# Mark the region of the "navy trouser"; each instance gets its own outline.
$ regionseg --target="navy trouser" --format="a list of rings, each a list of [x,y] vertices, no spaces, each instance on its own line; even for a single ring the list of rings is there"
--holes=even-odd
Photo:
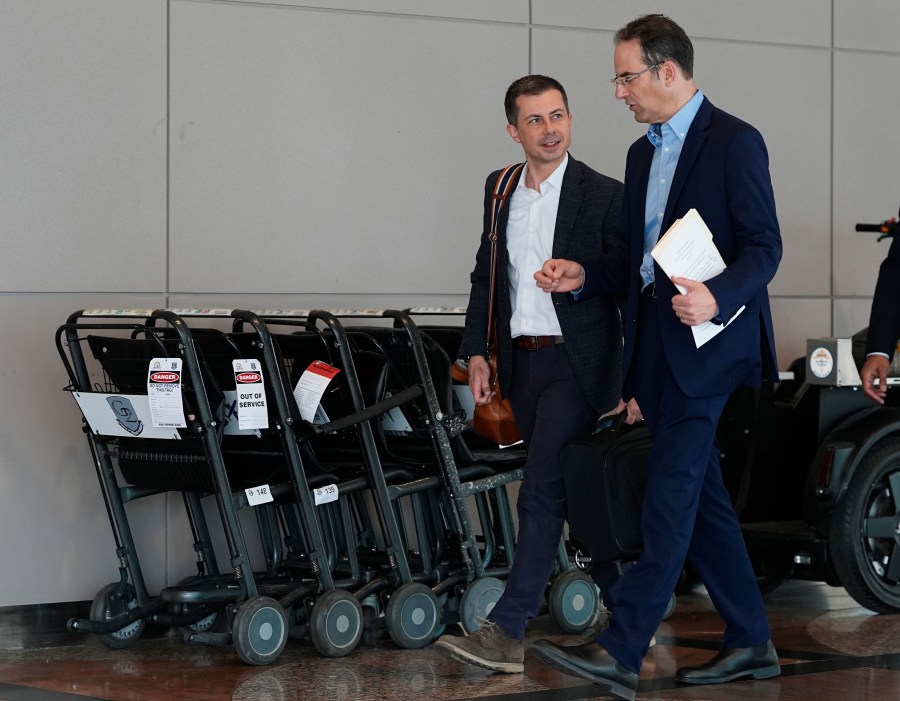
[[[500,625],[509,635],[523,639],[527,620],[536,615],[554,563],[565,519],[565,503],[559,456],[564,444],[591,431],[598,417],[582,393],[563,344],[555,344],[533,351],[514,348],[514,363],[510,399],[518,428],[527,448],[527,456],[517,501],[518,527],[516,553],[503,594],[489,615],[489,619]]]
[[[762,598],[731,500],[722,478],[715,437],[718,421],[730,393],[706,397],[687,397],[680,389],[667,362],[658,330],[656,305],[668,302],[644,298],[641,303],[635,360],[632,370],[634,394],[653,438],[653,444],[641,520],[644,549],[638,561],[614,583],[611,568],[603,568],[597,579],[606,579],[612,604],[609,628],[595,640],[632,671],[639,672],[650,641],[659,624],[687,557],[701,578],[714,605],[726,624],[723,647],[751,647],[765,642],[771,637]]]

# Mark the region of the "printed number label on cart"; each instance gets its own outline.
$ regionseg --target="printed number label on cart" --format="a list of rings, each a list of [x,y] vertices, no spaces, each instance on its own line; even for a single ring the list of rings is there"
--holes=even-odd
[[[335,501],[338,499],[339,491],[336,484],[326,485],[326,486],[314,489],[313,493],[316,506]]]
[[[259,486],[245,489],[249,504],[254,506],[274,501],[270,490],[269,485],[261,485]]]

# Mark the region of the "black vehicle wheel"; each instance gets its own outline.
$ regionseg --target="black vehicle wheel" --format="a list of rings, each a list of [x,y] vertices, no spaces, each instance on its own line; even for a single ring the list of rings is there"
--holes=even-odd
[[[126,585],[124,595],[118,597],[119,583],[112,583],[103,587],[95,597],[92,603],[89,616],[91,620],[101,622],[109,621],[121,616],[126,617],[129,611],[137,607],[135,592],[132,585]],[[130,622],[124,623],[123,627],[111,633],[98,633],[98,638],[108,647],[112,649],[123,649],[139,639],[144,630],[146,623],[145,619],[138,619]]]
[[[364,620],[362,604],[350,593],[343,590],[332,590],[322,595],[313,605],[309,620],[310,637],[315,648],[324,656],[334,658],[346,656],[355,649],[363,635]]]
[[[284,610],[278,602],[268,597],[257,596],[241,604],[234,618],[232,628],[233,646],[238,655],[245,663],[255,665],[265,665],[275,661],[284,648],[287,640],[287,628]]]
[[[564,632],[570,634],[580,633],[587,629],[595,620],[598,612],[599,596],[597,588],[592,578],[578,569],[569,569],[555,579],[549,593],[549,614],[554,623]]]
[[[460,599],[459,614],[461,624],[466,634],[471,634],[481,627],[480,620],[486,619],[488,615],[502,595],[505,589],[505,584],[497,578],[485,576],[474,580],[467,586]]]
[[[846,494],[833,513],[829,523],[828,541],[833,563],[839,579],[850,595],[861,605],[878,613],[893,614],[900,613],[900,437],[879,441],[865,457],[851,480]]]
[[[440,620],[440,607],[437,597],[429,587],[420,583],[407,583],[399,587],[391,596],[385,611],[386,624],[390,637],[398,646],[408,649],[416,649],[424,647],[432,641],[437,630]]]

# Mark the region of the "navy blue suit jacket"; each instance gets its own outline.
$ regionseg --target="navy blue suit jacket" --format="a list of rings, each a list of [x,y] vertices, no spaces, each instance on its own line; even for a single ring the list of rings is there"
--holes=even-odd
[[[599,415],[615,407],[621,392],[621,323],[615,295],[625,284],[626,247],[620,227],[622,183],[598,173],[570,156],[563,178],[554,234],[552,256],[581,262],[591,260],[600,269],[611,272],[603,274],[605,285],[597,289],[593,298],[584,303],[575,303],[570,293],[552,293],[553,302],[564,338],[567,354],[578,375],[579,387]],[[501,171],[495,171],[487,179],[485,186],[484,227],[471,278],[471,292],[467,309],[465,334],[459,352],[459,356],[485,355],[488,305],[490,244],[489,238],[491,206],[494,185]],[[501,395],[508,396],[512,373],[512,342],[509,324],[512,312],[509,285],[506,229],[509,203],[501,210],[498,222],[498,306],[499,362]]]
[[[880,352],[892,357],[900,335],[900,239],[895,237],[892,242],[887,257],[881,264],[873,300],[867,336],[867,353]]]
[[[690,328],[680,322],[668,301],[679,292],[657,264],[655,274],[659,302],[659,335],[676,381],[685,395],[699,397],[730,392],[742,384],[757,385],[761,379],[777,380],[777,366],[770,309],[766,286],[773,277],[783,253],[768,165],[768,154],[761,134],[752,126],[720,110],[704,99],[685,139],[672,182],[661,228],[662,234],[691,208],[696,208],[710,230],[728,269],[705,283],[718,303],[722,319],[729,319],[743,304],[747,308],[719,335],[697,349]],[[637,316],[642,282],[639,271],[642,260],[646,194],[654,146],[643,136],[629,148],[626,164],[623,228],[629,240],[629,288],[624,314],[624,370],[626,378],[624,397],[629,399],[628,374],[634,354]],[[599,275],[589,266],[584,296],[590,295]]]

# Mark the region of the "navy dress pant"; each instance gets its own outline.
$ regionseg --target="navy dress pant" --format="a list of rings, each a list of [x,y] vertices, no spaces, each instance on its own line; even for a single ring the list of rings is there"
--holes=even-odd
[[[565,519],[565,502],[559,457],[562,447],[570,440],[588,434],[599,418],[580,390],[575,372],[568,358],[564,344],[555,344],[534,351],[514,348],[514,364],[510,399],[518,428],[528,451],[517,501],[518,526],[516,552],[503,594],[487,617],[512,636],[523,640],[527,621],[536,615],[555,562]]]
[[[765,642],[771,637],[760,590],[746,550],[739,523],[722,478],[715,435],[718,421],[731,390],[709,397],[689,397],[681,391],[666,359],[656,317],[658,306],[668,301],[646,298],[641,300],[636,351],[632,369],[634,395],[651,432],[653,443],[641,521],[644,548],[639,560],[619,577],[610,565],[601,569],[596,578],[610,590],[605,600],[611,603],[610,625],[595,640],[630,670],[639,672],[644,655],[665,611],[686,559],[695,567],[725,625],[723,647],[751,647]]]

